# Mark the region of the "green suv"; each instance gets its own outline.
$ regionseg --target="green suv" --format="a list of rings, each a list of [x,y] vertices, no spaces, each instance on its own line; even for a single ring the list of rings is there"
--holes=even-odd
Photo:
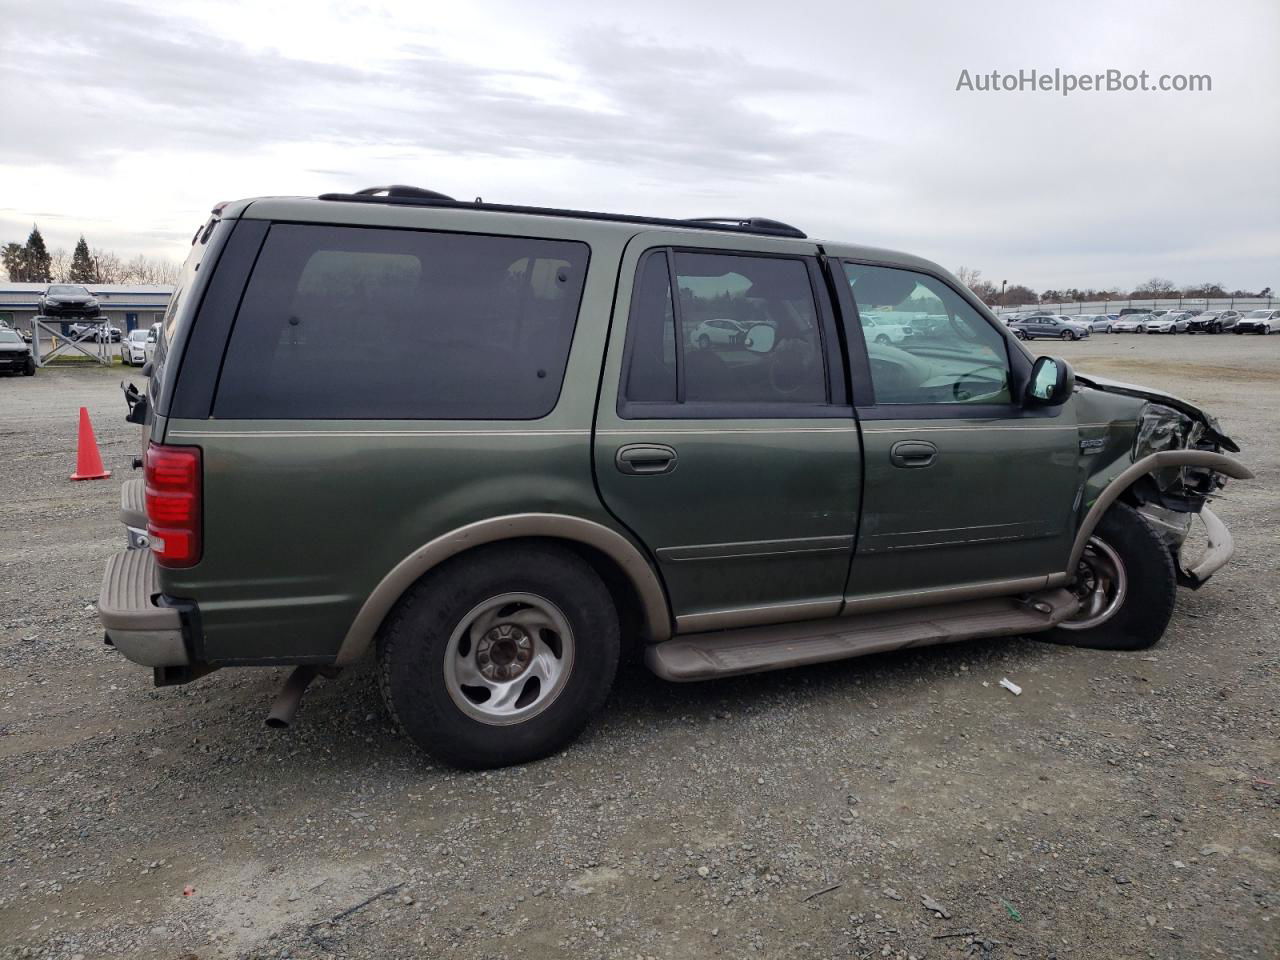
[[[145,473],[122,490],[131,547],[109,560],[99,606],[108,641],[129,659],[154,668],[157,685],[186,682],[221,666],[297,665],[271,716],[287,724],[308,680],[372,656],[388,708],[412,740],[446,763],[478,768],[531,760],[564,746],[606,699],[621,656],[632,650],[661,678],[695,681],[980,636],[1041,634],[1058,642],[1127,650],[1154,644],[1169,623],[1177,584],[1195,588],[1230,558],[1232,540],[1205,504],[1229,478],[1251,477],[1215,421],[1196,407],[1155,391],[1075,375],[1062,359],[1036,358],[948,271],[915,256],[810,238],[776,220],[671,220],[452,200],[432,191],[395,187],[314,198],[264,198],[221,204],[198,232],[162,328],[146,394],[131,396],[130,420],[146,425]],[[917,330],[913,337],[882,343],[859,320],[860,312]],[[1209,549],[1190,560],[1180,550],[1196,515],[1206,524]],[[728,320],[739,336],[694,336]]]

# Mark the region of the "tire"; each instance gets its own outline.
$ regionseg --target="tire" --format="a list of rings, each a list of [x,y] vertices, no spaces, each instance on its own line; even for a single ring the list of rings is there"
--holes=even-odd
[[[885,334],[879,334],[875,339],[875,343],[883,345],[888,345],[891,343],[891,339]]]
[[[1109,650],[1138,650],[1154,646],[1164,633],[1173,612],[1177,581],[1172,555],[1145,519],[1131,506],[1117,502],[1105,514],[1095,530],[1089,550],[1098,551],[1095,541],[1118,558],[1124,584],[1117,607],[1098,624],[1074,629],[1062,624],[1046,634],[1046,639],[1066,645]],[[1086,555],[1081,564],[1082,571],[1090,566]],[[1078,587],[1082,582],[1079,576],[1069,589]]]
[[[1063,341],[1068,341],[1075,340],[1076,336],[1073,332],[1068,330],[1064,330],[1059,337]]]
[[[427,575],[408,591],[382,625],[377,638],[378,680],[385,705],[403,731],[423,750],[444,763],[464,769],[484,769],[532,761],[559,750],[574,739],[603,704],[614,681],[620,655],[620,633],[617,613],[606,585],[588,564],[567,550],[545,545],[491,545],[477,550]],[[458,677],[468,669],[479,683],[489,683],[477,671],[522,668],[524,673],[504,682],[510,690],[524,689],[509,710],[535,711],[525,716],[497,715],[474,695],[486,688],[465,685]],[[484,642],[495,636],[490,651],[497,651],[504,641],[512,651],[515,645],[499,633],[532,611],[539,617],[558,617],[556,631],[515,626],[515,636],[533,640],[528,654],[494,655],[478,668]],[[533,678],[542,662],[557,662],[564,671],[549,692],[519,677]],[[492,623],[472,644],[466,625]],[[533,656],[520,668],[514,656]],[[532,688],[536,691],[530,703],[519,707]],[[491,612],[476,615],[489,604]]]
[[[701,349],[708,349],[711,345],[711,340],[708,335],[704,334],[698,338],[698,344]]]
[[[1109,335],[1114,333],[1114,330],[1113,326],[1109,325],[1105,329],[1105,333],[1109,334]]]
[[[23,369],[23,376],[31,377],[35,375],[36,371],[36,365],[33,358],[28,358],[27,362]]]
[[[1214,323],[1209,328],[1210,334],[1216,335],[1222,333],[1222,328],[1221,324]]]
[[[1014,337],[1022,341],[1027,340],[1027,336],[1023,331],[1019,330],[1014,330]]]

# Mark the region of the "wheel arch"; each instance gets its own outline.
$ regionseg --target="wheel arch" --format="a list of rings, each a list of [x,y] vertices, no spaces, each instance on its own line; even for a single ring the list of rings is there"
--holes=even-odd
[[[1238,460],[1223,454],[1200,450],[1172,450],[1154,453],[1136,461],[1118,474],[1104,487],[1086,514],[1076,534],[1066,571],[1069,577],[1076,568],[1088,541],[1107,510],[1141,478],[1158,469],[1171,466],[1192,466],[1209,468],[1234,479],[1248,480],[1254,477],[1253,472]]]
[[[593,564],[619,603],[619,617],[635,619],[652,642],[660,642],[671,637],[671,613],[661,582],[643,552],[624,536],[598,522],[568,515],[532,513],[501,516],[471,523],[431,540],[404,558],[385,575],[366,599],[347,632],[333,664],[346,665],[355,662],[368,650],[380,626],[402,595],[425,574],[445,562],[483,545],[532,540],[559,542]]]

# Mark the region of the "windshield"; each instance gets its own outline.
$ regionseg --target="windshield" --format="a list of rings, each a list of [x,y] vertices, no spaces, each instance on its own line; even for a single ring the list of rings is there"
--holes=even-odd
[[[12,343],[21,342],[19,336],[15,333],[9,330],[0,330],[0,343]]]
[[[137,342],[145,341],[148,335],[148,330],[136,329],[129,333],[129,340]]]
[[[85,287],[77,285],[60,284],[56,284],[48,287],[48,292],[52,294],[73,295],[88,295],[88,291]]]
[[[1255,310],[1248,313],[1245,317],[1261,319],[1270,317],[1271,311],[1263,309]]]

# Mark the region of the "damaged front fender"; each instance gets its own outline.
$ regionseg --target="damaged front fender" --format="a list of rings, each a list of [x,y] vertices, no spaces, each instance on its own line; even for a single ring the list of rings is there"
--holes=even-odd
[[[1077,533],[1067,570],[1075,571],[1090,537],[1108,508],[1138,482],[1149,475],[1172,469],[1218,474],[1235,479],[1251,479],[1254,475],[1251,470],[1237,460],[1224,454],[1207,450],[1178,449],[1151,453],[1137,460],[1111,480],[1091,505]],[[1194,509],[1185,509],[1180,512],[1203,512],[1203,497]],[[1212,570],[1218,569],[1230,556],[1229,549],[1226,555]],[[1134,496],[1142,507],[1140,489]]]

